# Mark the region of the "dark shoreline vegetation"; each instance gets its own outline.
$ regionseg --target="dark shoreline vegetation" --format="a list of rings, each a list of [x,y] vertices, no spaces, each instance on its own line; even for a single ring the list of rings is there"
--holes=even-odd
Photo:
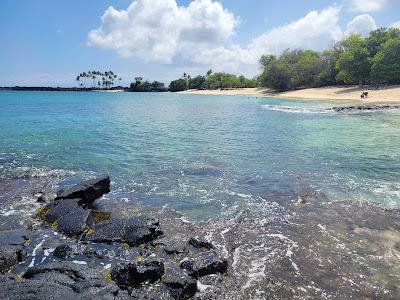
[[[352,35],[337,43],[330,49],[322,52],[297,50],[287,50],[279,57],[272,55],[266,55],[261,58],[260,62],[264,69],[259,78],[259,82],[262,86],[281,91],[297,89],[341,85],[367,84],[374,85],[394,85],[400,83],[400,30],[395,28],[386,29],[382,28],[371,32],[366,39],[358,35]]]

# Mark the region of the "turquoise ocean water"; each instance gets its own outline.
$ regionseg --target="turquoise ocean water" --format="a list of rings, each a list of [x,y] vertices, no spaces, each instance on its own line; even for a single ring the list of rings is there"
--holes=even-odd
[[[329,200],[371,201],[385,207],[400,208],[400,110],[380,112],[341,114],[326,110],[334,104],[248,97],[165,94],[42,92],[18,92],[2,91],[0,95],[0,178],[68,175],[77,178],[106,173],[113,177],[113,198],[117,201],[138,200],[149,205],[172,208],[191,218],[208,218],[232,215],[257,203],[282,201],[286,199],[296,200],[301,194],[312,191],[322,194]]]

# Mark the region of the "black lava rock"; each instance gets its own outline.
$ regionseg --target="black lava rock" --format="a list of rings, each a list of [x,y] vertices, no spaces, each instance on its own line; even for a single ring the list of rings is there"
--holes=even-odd
[[[27,254],[24,248],[25,244],[28,239],[28,233],[24,231],[14,230],[8,230],[6,231],[0,231],[0,273],[3,272],[8,271],[10,268],[19,263],[25,261]]]
[[[373,111],[386,110],[395,109],[399,109],[400,107],[399,105],[359,105],[357,106],[351,106],[333,107],[332,109],[333,111],[341,113],[352,112]]]
[[[148,285],[133,289],[131,293],[131,297],[136,300],[172,300],[176,299],[174,298],[170,295],[170,292],[166,286],[162,284],[155,284],[150,286]]]
[[[42,203],[48,203],[52,201],[56,198],[56,195],[54,194],[49,193],[46,193],[42,194],[42,195],[38,197],[37,202]]]
[[[90,210],[85,210],[81,207],[77,207],[65,215],[58,221],[57,230],[69,236],[75,236],[79,235],[85,231],[86,227],[86,220],[88,219],[90,212]]]
[[[206,251],[214,249],[214,246],[210,242],[203,240],[192,238],[191,238],[188,243],[192,246],[198,249],[202,250],[206,250]]]
[[[120,286],[125,287],[136,287],[145,282],[148,283],[153,283],[161,279],[164,274],[164,263],[160,261],[152,261],[139,264],[129,264],[122,266],[117,266],[112,270],[111,275],[112,279]]]
[[[167,267],[165,274],[162,279],[162,283],[166,285],[170,291],[171,296],[175,299],[188,299],[192,297],[196,294],[197,290],[197,281],[188,275],[188,273],[183,270],[179,268],[171,267]]]
[[[215,251],[209,251],[207,252],[202,252],[198,254],[191,259],[186,260],[181,263],[181,267],[187,271],[189,275],[196,278],[208,275],[219,273],[226,273],[228,266],[228,262],[224,259]]]
[[[80,205],[89,206],[97,199],[106,194],[110,192],[110,178],[108,177],[101,178],[90,180],[82,182],[75,186],[62,190],[58,191],[56,200],[59,199],[70,199],[79,198],[81,199],[79,203]]]
[[[0,272],[4,272],[8,270],[12,267],[26,259],[27,255],[26,251],[20,246],[4,245],[0,245]]]
[[[40,213],[42,218],[49,223],[53,223],[57,221],[61,218],[66,215],[74,209],[79,207],[78,203],[81,199],[68,199],[64,200],[57,200],[51,203],[42,209],[41,209]]]
[[[120,290],[116,284],[105,280],[102,275],[96,271],[85,266],[79,265],[69,262],[56,262],[32,267],[23,275],[24,280],[19,282],[10,280],[2,283],[0,287],[0,298],[15,299],[128,299],[127,293]]]
[[[152,241],[163,234],[160,228],[158,220],[151,218],[139,216],[141,217],[133,217],[125,219],[120,219],[116,218],[107,223],[95,225],[93,229],[93,233],[89,234],[85,237],[88,241],[108,243],[116,242],[121,243],[126,243],[131,246],[136,246],[144,243],[148,243]]]
[[[79,253],[78,246],[75,244],[64,244],[57,247],[56,248],[53,253],[54,256],[61,259],[64,259],[72,257]]]
[[[162,237],[158,239],[151,242],[151,245],[159,249],[163,249],[166,254],[171,255],[179,254],[188,253],[188,250],[185,244],[180,242],[172,241],[165,237]]]

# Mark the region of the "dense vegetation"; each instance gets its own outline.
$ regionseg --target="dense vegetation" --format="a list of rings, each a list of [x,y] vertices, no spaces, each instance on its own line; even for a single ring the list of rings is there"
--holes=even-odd
[[[263,67],[263,71],[259,78],[259,82],[263,86],[279,90],[286,90],[298,88],[317,87],[341,84],[400,84],[400,30],[393,28],[387,29],[383,28],[372,32],[366,39],[358,35],[352,35],[337,44],[331,49],[321,53],[308,50],[287,50],[279,57],[272,55],[266,55],[261,58],[260,62]]]
[[[77,80],[79,82],[81,87],[89,88],[88,87],[94,88],[98,87],[99,88],[104,88],[108,89],[112,87],[114,83],[118,76],[113,72],[111,71],[99,72],[101,71],[87,71],[89,72],[84,72],[79,74],[76,78],[76,82]],[[118,78],[119,81],[121,81],[121,78]]]
[[[169,89],[174,92],[179,91],[183,91],[189,89],[218,89],[241,88],[257,87],[258,81],[255,79],[248,79],[243,76],[238,77],[234,75],[222,72],[214,73],[210,70],[205,76],[199,75],[192,78],[189,74],[184,73],[182,78],[175,80],[170,83]]]
[[[143,78],[141,77],[135,77],[135,82],[130,83],[130,90],[134,92],[163,92],[167,91],[167,89],[164,84],[164,83],[156,81],[151,82],[143,80]]]

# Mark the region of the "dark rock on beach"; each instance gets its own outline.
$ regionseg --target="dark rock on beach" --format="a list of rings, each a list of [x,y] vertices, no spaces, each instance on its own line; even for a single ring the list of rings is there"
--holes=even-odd
[[[0,299],[93,299],[127,299],[126,292],[120,290],[116,284],[105,280],[101,274],[87,267],[68,262],[57,263],[59,262],[32,267],[26,272],[23,277],[17,280],[3,278],[0,287]]]
[[[78,203],[81,199],[67,199],[65,200],[56,200],[51,203],[43,208],[39,211],[40,216],[46,221],[51,224],[59,220],[73,210],[79,207]]]
[[[194,247],[201,250],[209,250],[214,249],[214,246],[209,242],[204,240],[193,238],[192,237],[189,241],[189,244]]]
[[[142,287],[135,289],[130,293],[131,299],[140,300],[171,300],[178,299],[180,298],[175,298],[171,296],[170,292],[167,287],[161,284],[154,284],[154,285]]]
[[[94,179],[83,182],[77,185],[58,192],[56,200],[61,199],[70,199],[79,198],[79,205],[89,206],[97,199],[106,194],[110,192],[110,177],[104,177],[102,178]]]
[[[182,269],[174,267],[175,266],[167,266],[165,274],[162,279],[162,283],[166,285],[170,291],[171,296],[172,296],[176,299],[188,299],[192,297],[196,294],[197,290],[197,281],[193,278],[189,276],[187,272]]]
[[[162,237],[157,239],[152,242],[151,243],[152,246],[157,248],[159,249],[163,249],[166,254],[171,255],[179,254],[183,254],[188,252],[186,245],[182,242],[173,241],[164,236]]]
[[[0,231],[0,273],[4,272],[8,270],[12,267],[19,263],[24,261],[26,259],[27,255],[25,248],[25,245],[28,240],[27,233],[13,230],[9,230],[7,231]]]
[[[160,261],[151,261],[137,264],[134,263],[116,267],[112,270],[111,275],[112,279],[121,287],[136,287],[145,282],[148,283],[153,283],[161,279],[164,274],[164,263]]]
[[[72,257],[79,253],[79,249],[78,245],[74,244],[70,243],[72,244],[64,244],[57,247],[55,249],[53,253],[54,256],[61,259],[64,259]]]
[[[94,226],[92,233],[86,235],[86,240],[94,242],[110,243],[114,242],[121,243],[125,243],[131,246],[137,246],[141,244],[148,243],[152,241],[163,234],[158,220],[152,218],[141,216],[136,217],[131,217],[126,219],[118,218],[113,218],[110,222],[101,224]]]
[[[341,113],[352,112],[359,112],[366,111],[364,112],[371,111],[387,110],[394,109],[400,109],[400,105],[358,105],[357,106],[353,106],[333,107],[332,109],[333,111]]]
[[[202,252],[198,254],[194,257],[184,261],[181,263],[181,267],[187,271],[189,275],[196,278],[201,277],[212,274],[216,274],[218,273],[223,274],[227,272],[228,265],[228,261],[224,259],[215,251],[210,251],[206,252]]]
[[[164,299],[188,299],[194,297],[197,292],[197,278],[211,274],[225,273],[227,269],[227,261],[218,254],[214,245],[192,231],[192,226],[181,221],[176,213],[170,212],[165,221],[166,233],[161,229],[159,218],[167,216],[156,210],[147,208],[142,210],[136,205],[131,211],[125,207],[121,210],[113,206],[93,205],[96,199],[109,192],[110,178],[105,178],[84,182],[73,187],[58,192],[56,197],[51,193],[38,192],[33,195],[42,194],[34,205],[43,205],[34,216],[47,222],[50,226],[45,226],[32,219],[29,226],[30,234],[20,229],[0,230],[0,273],[7,272],[8,276],[0,276],[0,299]]]
[[[12,267],[21,262],[25,260],[27,255],[26,251],[21,247],[19,246],[4,245],[0,245],[0,273],[4,272],[8,270]]]
[[[85,210],[81,207],[77,207],[65,215],[58,221],[57,230],[62,233],[63,233],[69,236],[77,236],[84,232],[86,228],[86,220],[88,219],[90,212],[89,210]]]
[[[50,193],[44,193],[38,197],[37,202],[42,203],[48,203],[54,200],[57,196],[56,194]]]

